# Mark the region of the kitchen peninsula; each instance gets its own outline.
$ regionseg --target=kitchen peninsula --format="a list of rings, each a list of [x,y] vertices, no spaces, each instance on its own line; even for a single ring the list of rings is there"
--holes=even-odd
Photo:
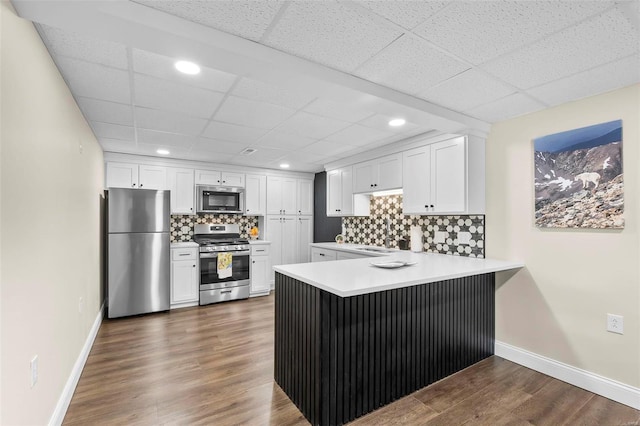
[[[426,253],[414,253],[395,250],[381,257],[276,266],[275,380],[313,425],[343,424],[469,366],[493,354],[494,348],[494,272],[520,268],[522,263]],[[385,269],[372,266],[372,261],[397,260],[415,264],[395,269]]]

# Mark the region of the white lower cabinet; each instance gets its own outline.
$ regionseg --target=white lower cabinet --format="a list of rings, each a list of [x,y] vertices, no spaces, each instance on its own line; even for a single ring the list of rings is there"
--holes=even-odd
[[[336,251],[336,260],[340,260],[357,259],[361,258],[372,257],[371,256],[354,253],[340,251]]]
[[[337,255],[336,251],[314,247],[312,247],[311,252],[312,262],[320,262],[337,260]]]
[[[269,294],[271,288],[270,279],[271,262],[270,253],[270,243],[251,244],[251,258],[252,260],[250,272],[251,284],[251,296],[265,295]]]
[[[199,300],[199,279],[198,256],[198,248],[171,248],[171,286],[170,297],[171,309],[180,307],[193,306],[197,305]]]
[[[311,261],[310,252],[310,245],[313,241],[313,221],[311,216],[303,216],[296,219],[297,225],[296,232],[297,236],[296,241],[297,263],[306,263]]]

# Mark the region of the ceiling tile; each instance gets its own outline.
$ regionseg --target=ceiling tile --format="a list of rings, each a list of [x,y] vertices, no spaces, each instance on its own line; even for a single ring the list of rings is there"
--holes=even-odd
[[[279,0],[260,1],[250,0],[218,0],[214,1],[198,0],[165,1],[149,0],[131,0],[137,3],[145,5],[188,20],[197,23],[248,39],[256,41],[260,39],[282,5],[283,1]]]
[[[228,96],[216,114],[215,120],[235,124],[267,129],[272,129],[294,114],[295,110],[277,105],[245,99],[233,96]]]
[[[290,152],[280,160],[292,163],[299,163],[316,164],[320,164],[327,155],[310,153],[306,152],[297,151],[295,152]]]
[[[104,101],[81,97],[77,97],[78,104],[82,111],[89,120],[115,124],[133,126],[133,112],[132,107],[128,105]]]
[[[306,105],[314,99],[313,97],[300,94],[290,90],[267,84],[257,80],[246,78],[241,79],[237,85],[233,89],[232,94],[236,96],[256,101],[264,102],[294,109],[298,109]]]
[[[75,59],[63,57],[56,57],[56,63],[60,69],[62,74],[69,85],[73,94],[79,96],[128,104],[131,102],[130,96],[129,75],[127,71],[120,70],[93,63],[90,63]]]
[[[266,130],[231,124],[212,121],[204,131],[202,136],[209,138],[229,141],[234,142],[241,142],[248,145],[253,143],[267,132]]]
[[[321,139],[350,125],[350,123],[316,115],[304,112],[299,112],[279,126],[277,130],[279,132],[303,136],[317,139]]]
[[[393,127],[388,124],[390,120],[398,117],[392,117],[379,114],[376,114],[358,122],[360,125],[376,129],[385,132],[390,132],[398,134],[402,134],[420,129],[420,126],[406,121],[405,125],[398,127]]]
[[[357,0],[355,3],[369,9],[375,13],[407,29],[412,29],[444,7],[447,3],[443,1],[417,1],[395,0],[387,1],[373,0]]]
[[[201,72],[196,75],[188,75],[178,72],[174,65],[177,60],[190,58],[173,58],[137,49],[133,49],[133,68],[135,72],[172,81],[176,83],[199,87],[220,92],[226,93],[235,81],[237,77],[232,74],[206,67],[201,67]]]
[[[224,95],[220,93],[146,76],[139,74],[135,74],[134,78],[135,90],[135,97],[136,105],[158,109],[177,112],[194,117],[208,118],[212,116],[215,111],[222,100]]]
[[[352,71],[403,33],[391,26],[383,26],[369,16],[367,12],[348,7],[333,1],[311,1],[291,2],[271,32],[263,42],[267,45],[330,67],[345,71]]]
[[[198,141],[197,137],[188,135],[165,132],[151,130],[139,129],[137,132],[137,139],[138,143],[151,144],[158,145],[183,147],[189,147]]]
[[[344,121],[352,122],[356,122],[373,115],[373,112],[366,110],[357,108],[340,103],[334,102],[324,99],[317,99],[312,103],[304,108],[304,111],[323,116],[333,118]]]
[[[201,161],[217,163],[222,164],[229,163],[234,156],[229,154],[222,154],[218,152],[197,149],[193,148],[188,154],[186,154],[183,158],[196,161]]]
[[[355,124],[326,138],[326,140],[333,142],[343,143],[354,146],[360,146],[387,139],[388,138],[398,136],[393,133],[388,131],[383,131]]]
[[[125,141],[106,138],[98,138],[98,141],[104,151],[113,152],[136,153],[137,148],[137,144],[132,141]]]
[[[326,140],[322,140],[304,148],[299,151],[302,152],[307,152],[313,154],[322,154],[324,153],[333,155],[337,155],[351,151],[357,147],[341,143],[328,141]]]
[[[480,64],[552,33],[612,6],[611,1],[455,1],[439,13],[415,28],[414,32],[455,55],[474,64]]]
[[[546,106],[521,93],[516,93],[495,101],[472,109],[466,112],[469,115],[490,123],[493,123],[529,113],[543,109]]]
[[[232,142],[213,139],[205,138],[199,138],[198,142],[193,146],[193,150],[204,151],[214,151],[221,154],[237,155],[246,148],[248,144],[240,142]]]
[[[44,35],[45,42],[51,55],[60,55],[122,69],[128,69],[128,63],[126,46],[112,42],[93,38],[45,25],[39,24],[39,27]]]
[[[135,141],[135,135],[134,128],[129,126],[124,126],[113,124],[97,122],[91,122],[91,126],[97,138],[103,138],[120,140],[131,141]]]
[[[262,147],[285,149],[298,149],[311,144],[317,141],[317,139],[309,138],[302,136],[273,131],[260,138],[255,144]]]
[[[138,143],[138,147],[137,154],[151,156],[162,158],[167,158],[167,156],[158,154],[157,151],[159,149],[167,149],[170,153],[170,157],[179,158],[183,158],[189,153],[190,149],[183,147],[171,146],[160,144],[144,144]]]
[[[518,87],[526,89],[559,79],[630,55],[640,50],[639,33],[618,9],[614,9],[602,15],[560,32],[516,52],[482,66],[485,70]]]
[[[432,102],[456,111],[463,111],[504,97],[516,91],[517,90],[488,75],[480,71],[474,69],[470,69],[447,80],[417,95],[419,97]]]
[[[640,82],[640,55],[633,56],[598,67],[578,74],[527,90],[529,94],[551,105],[556,105],[624,87]]]
[[[207,124],[208,120],[186,116],[175,112],[163,111],[155,109],[136,107],[135,110],[136,123],[138,128],[162,131],[180,134],[193,135],[200,135]]]
[[[286,159],[280,159],[282,160],[275,161],[265,164],[265,167],[272,168],[280,168],[279,165],[283,162],[287,162],[290,166],[287,170],[291,171],[300,172],[318,172],[323,170],[323,166],[319,163],[317,164],[298,161],[290,161]]]
[[[433,48],[425,41],[410,35],[405,35],[388,46],[381,52],[358,69],[355,74],[366,79],[377,83],[406,93],[413,94],[420,92],[469,68],[468,66],[448,56]]]

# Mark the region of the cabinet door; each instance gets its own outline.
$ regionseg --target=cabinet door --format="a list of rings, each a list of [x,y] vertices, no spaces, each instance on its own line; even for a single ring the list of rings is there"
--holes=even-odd
[[[226,186],[239,187],[245,188],[245,175],[240,173],[226,172],[220,172],[220,185]]]
[[[221,185],[221,174],[219,171],[201,170],[195,170],[195,183],[198,185]]]
[[[375,190],[384,190],[400,188],[402,187],[402,153],[391,155],[378,159],[378,177],[376,182],[374,182]]]
[[[273,214],[278,215],[283,214],[282,209],[282,196],[283,178],[277,177],[273,177],[269,176],[267,179],[267,214]]]
[[[310,245],[313,241],[313,224],[312,217],[308,216],[302,216],[297,218],[297,229],[296,231],[297,237],[296,241],[297,245],[296,251],[298,256],[297,261],[299,263],[305,263],[310,262]]]
[[[337,255],[336,251],[314,247],[311,250],[311,262],[321,262],[337,260]]]
[[[194,183],[194,173],[193,169],[174,168],[167,168],[167,180],[169,189],[171,192],[171,214],[194,214],[194,194],[195,190]]]
[[[374,189],[374,181],[377,180],[377,168],[375,162],[365,162],[353,166],[353,193],[372,192]]]
[[[140,165],[139,168],[139,188],[144,189],[165,190],[169,189],[167,182],[167,167],[156,166]]]
[[[426,146],[414,149],[404,152],[403,157],[403,214],[423,214],[429,211],[431,202],[431,146]]]
[[[252,256],[251,273],[250,272],[251,280],[251,293],[259,293],[268,292],[270,289],[270,282],[269,278],[270,274],[270,261],[269,256]]]
[[[265,239],[271,242],[271,259],[273,265],[279,265],[283,264],[282,259],[282,246],[283,242],[282,235],[282,217],[268,217],[266,226]]]
[[[190,302],[196,301],[199,299],[198,278],[199,280],[198,273],[197,263],[194,259],[193,261],[176,261],[171,263],[171,304]]]
[[[297,252],[299,245],[297,242],[297,218],[293,217],[283,217],[281,222],[282,236],[281,253],[282,251],[282,264],[290,264],[297,263],[299,257]]]
[[[297,180],[297,214],[302,215],[312,215],[314,206],[313,193],[313,181],[309,180]]]
[[[341,199],[340,216],[354,215],[353,186],[353,173],[351,167],[342,170],[341,175]]]
[[[437,143],[431,145],[431,187],[432,203],[436,212],[464,212],[466,207],[466,190],[465,186],[466,178],[466,158],[465,141],[463,137],[451,140]]]
[[[290,178],[282,178],[281,201],[281,205],[283,210],[283,214],[292,215],[297,214],[297,183],[296,179]]]
[[[260,175],[251,175],[247,174],[245,180],[245,210],[247,215],[254,216],[264,216],[266,213],[266,176]]]
[[[342,180],[342,170],[338,170],[327,171],[327,210],[326,212],[327,216],[340,216],[341,214],[343,197],[342,194],[343,187]]]
[[[106,188],[137,188],[138,182],[138,165],[136,164],[109,162],[108,161],[106,169]]]

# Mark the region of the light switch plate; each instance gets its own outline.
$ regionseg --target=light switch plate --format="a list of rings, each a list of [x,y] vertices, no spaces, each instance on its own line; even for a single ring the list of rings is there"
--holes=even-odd
[[[462,231],[457,233],[457,236],[458,244],[463,245],[468,245],[471,239],[471,232]]]
[[[623,316],[611,314],[607,314],[607,331],[619,334],[623,334],[624,329]]]
[[[435,231],[434,236],[434,242],[437,243],[444,243],[446,239],[446,232],[442,231]]]

